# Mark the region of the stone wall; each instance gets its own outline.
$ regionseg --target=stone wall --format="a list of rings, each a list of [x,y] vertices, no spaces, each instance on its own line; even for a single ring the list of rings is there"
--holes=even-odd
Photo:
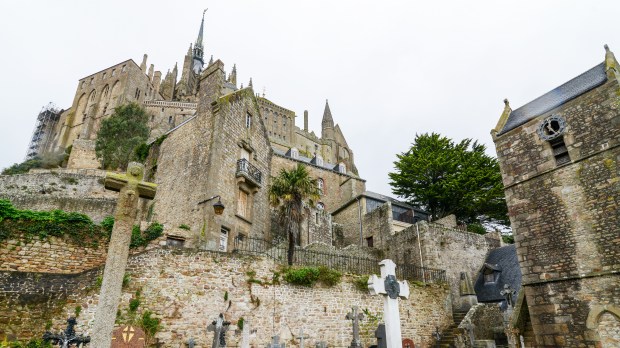
[[[608,82],[494,139],[502,171],[510,216],[534,332],[539,345],[580,346],[596,346],[598,338],[585,327],[587,308],[604,304],[620,306],[617,291],[610,284],[620,282],[620,238],[620,201],[620,108],[619,85],[611,73]],[[542,120],[551,115],[561,115],[567,123],[563,138],[571,161],[558,167],[549,143],[540,139],[536,131]]]
[[[60,239],[55,237],[51,237],[46,240],[36,240],[29,242],[23,239],[13,239],[0,242],[0,253],[2,256],[2,262],[0,265],[0,271],[29,272],[64,274],[71,274],[78,273],[98,267],[105,263],[107,252],[107,243],[103,242],[97,247],[91,247],[88,245],[76,245],[67,240]]]
[[[147,309],[153,311],[162,321],[162,329],[156,336],[163,342],[165,347],[177,347],[191,337],[195,339],[198,346],[208,346],[212,340],[212,333],[205,334],[205,328],[221,311],[232,324],[227,336],[227,346],[238,345],[242,334],[235,330],[237,321],[243,316],[246,324],[257,331],[251,337],[251,346],[262,346],[267,344],[273,334],[280,334],[286,345],[297,346],[299,341],[292,341],[292,335],[297,334],[303,326],[307,346],[319,341],[326,341],[329,346],[349,346],[351,339],[351,322],[344,318],[352,305],[358,305],[372,315],[381,315],[384,301],[380,297],[370,296],[354,287],[350,276],[345,276],[341,282],[331,289],[320,285],[310,288],[285,284],[269,285],[278,266],[270,259],[185,249],[169,249],[163,248],[149,251],[130,258],[128,269],[131,274],[129,286],[124,289],[120,306],[122,317],[127,318],[128,303],[138,289],[142,292],[138,314]],[[428,347],[432,341],[431,335],[436,326],[444,329],[452,321],[447,289],[436,285],[419,287],[412,284],[410,300],[400,301],[401,324],[404,338],[411,338],[418,347]],[[76,331],[90,333],[98,297],[96,293],[83,292],[79,299],[66,304],[53,321],[53,328],[65,328],[63,313],[72,313],[77,305],[82,307]],[[364,347],[375,343],[374,332],[378,321],[365,319],[361,326],[361,334]],[[28,317],[29,309],[19,308],[12,315]],[[29,329],[39,335],[44,330],[39,325]],[[262,285],[249,279],[257,279]],[[15,333],[20,329],[12,326]]]
[[[105,189],[103,183],[105,172],[100,170],[77,170],[56,169],[52,170],[32,170],[29,174],[9,175],[0,175],[0,199],[9,199],[17,208],[24,209],[45,211],[59,209],[70,212],[79,212],[87,215],[96,222],[101,221],[104,217],[113,215],[118,194]]]
[[[461,231],[445,227],[441,225],[424,222],[420,222],[390,237],[386,243],[386,256],[398,263],[411,264],[431,268],[445,270],[452,294],[452,300],[455,307],[459,305],[459,294],[460,272],[467,272],[472,280],[477,279],[478,273],[484,262],[488,251],[499,246],[498,240],[474,233]],[[422,254],[422,263],[419,259]]]
[[[459,325],[458,330],[458,336],[457,340],[465,347],[471,347],[471,338],[470,334],[472,333],[475,340],[495,341],[498,344],[506,344],[507,342],[504,331],[504,314],[502,313],[498,304],[491,304],[481,303],[473,306]],[[468,327],[473,323],[474,324],[471,333]]]
[[[94,140],[75,139],[71,145],[72,146],[71,153],[68,160],[67,165],[67,169],[99,169],[101,165],[97,158],[95,147],[97,146]]]

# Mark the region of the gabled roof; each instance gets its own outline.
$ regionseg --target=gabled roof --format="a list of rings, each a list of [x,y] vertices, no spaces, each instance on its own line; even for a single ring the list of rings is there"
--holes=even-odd
[[[511,112],[504,126],[498,135],[503,134],[555,108],[595,88],[603,84],[607,81],[606,68],[605,62],[597,65],[591,69],[576,77],[558,87]]]
[[[489,252],[484,264],[481,268],[475,283],[474,288],[479,302],[500,302],[506,299],[500,293],[506,283],[513,289],[517,291],[517,297],[521,287],[521,273],[517,256],[515,244],[509,245],[494,249]],[[494,270],[497,274],[496,281],[492,283],[485,283],[484,274],[484,270]]]

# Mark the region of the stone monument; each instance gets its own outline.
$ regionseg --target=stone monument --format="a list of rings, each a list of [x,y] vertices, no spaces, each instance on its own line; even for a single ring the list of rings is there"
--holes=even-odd
[[[300,331],[299,335],[298,335],[294,338],[299,339],[300,343],[300,348],[304,348],[304,340],[310,336],[305,336],[303,332],[303,328],[301,328]]]
[[[138,327],[128,325],[116,328],[113,332],[111,344],[111,348],[140,348],[145,347],[146,343],[145,338],[146,337],[144,331]]]
[[[353,348],[362,348],[359,333],[359,321],[365,318],[362,313],[358,313],[358,306],[353,306],[351,312],[346,315],[346,319],[352,320],[353,332],[353,338],[350,347]]]
[[[122,283],[127,263],[132,228],[135,222],[137,212],[138,198],[154,199],[156,191],[156,184],[143,182],[144,168],[142,164],[133,162],[128,165],[127,174],[107,172],[105,180],[105,188],[115,191],[120,191],[115,212],[115,221],[109,245],[105,268],[94,323],[92,341],[94,348],[110,348],[113,329],[122,288]]]
[[[285,348],[285,344],[283,343],[279,343],[279,335],[274,335],[272,338],[272,342],[266,346],[268,347],[266,348]]]
[[[380,278],[375,275],[371,276],[368,281],[368,288],[372,296],[379,294],[384,295],[384,314],[386,337],[386,348],[402,348],[402,343],[399,309],[398,304],[398,297],[406,299],[409,297],[409,288],[406,281],[397,281],[395,275],[396,264],[391,260],[387,259],[380,262],[381,276]]]
[[[220,313],[217,319],[210,324],[207,328],[207,332],[214,332],[214,336],[212,346],[212,348],[222,348],[226,346],[225,335],[228,330],[231,323],[224,320],[224,317],[222,313]]]

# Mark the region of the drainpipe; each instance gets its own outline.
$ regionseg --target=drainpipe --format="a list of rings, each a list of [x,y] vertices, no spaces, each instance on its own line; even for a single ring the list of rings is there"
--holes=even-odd
[[[359,224],[360,242],[360,247],[364,246],[363,245],[363,233],[362,216],[361,205],[359,195],[357,199],[358,207],[358,214]]]
[[[423,282],[427,282],[425,280],[425,276],[423,260],[422,255],[421,245],[419,231],[418,223],[416,223],[416,230],[418,243],[420,258],[420,263],[422,268]]]

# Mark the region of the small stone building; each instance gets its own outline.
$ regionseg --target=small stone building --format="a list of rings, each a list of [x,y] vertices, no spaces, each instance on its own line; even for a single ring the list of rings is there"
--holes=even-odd
[[[506,100],[503,115],[492,133],[503,177],[503,181],[522,274],[523,287],[537,346],[590,347],[620,347],[620,168],[620,66],[611,51],[606,46],[605,61],[558,87],[513,111]]]

